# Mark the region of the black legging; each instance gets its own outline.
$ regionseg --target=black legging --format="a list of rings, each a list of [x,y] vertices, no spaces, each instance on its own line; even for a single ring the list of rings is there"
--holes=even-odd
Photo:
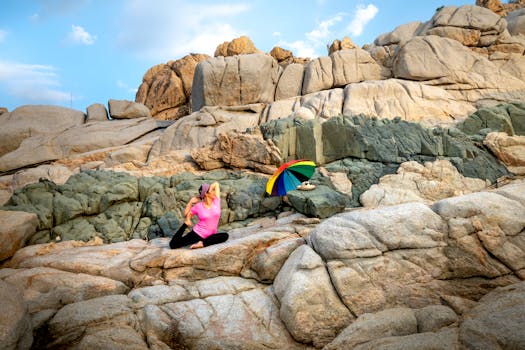
[[[204,239],[192,230],[187,234],[183,237],[182,235],[188,226],[184,222],[173,236],[169,244],[171,249],[179,248],[202,241],[204,246],[207,246],[220,243],[225,242],[229,237],[228,233],[224,232],[218,232]]]

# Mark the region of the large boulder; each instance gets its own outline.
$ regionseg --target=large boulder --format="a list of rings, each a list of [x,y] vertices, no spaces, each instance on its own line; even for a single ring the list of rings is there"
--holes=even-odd
[[[38,220],[36,215],[32,213],[13,211],[2,211],[0,213],[0,261],[4,260],[12,256],[16,251],[24,246],[29,239],[36,231]]]
[[[313,92],[344,86],[351,83],[355,83],[368,80],[376,80],[381,79],[381,68],[370,55],[368,52],[357,47],[353,49],[335,51],[335,52],[329,56],[320,57],[309,62],[305,69],[302,90],[302,94],[306,95]]]
[[[508,25],[508,30],[510,34],[515,35],[521,34],[525,35],[525,8],[521,8],[523,9],[516,10],[509,13],[506,18]]]
[[[2,316],[0,320],[0,341],[2,348],[7,350],[30,349],[33,343],[32,329],[31,320],[28,314],[26,305],[22,297],[22,290],[0,279],[0,304],[2,312]]]
[[[55,106],[33,105],[28,105],[17,108],[9,113],[4,113],[0,115],[0,123],[2,126],[0,141],[0,157],[17,149],[24,140],[30,137],[46,134],[53,134],[60,133],[73,127],[81,126],[85,120],[85,114],[79,111],[63,107]]]
[[[519,102],[522,98],[522,92],[525,87],[525,82],[511,75],[484,57],[470,50],[456,40],[430,35],[431,36],[416,37],[410,40],[400,47],[393,64],[393,75],[397,78],[420,81],[428,85],[440,86],[445,89],[457,99],[480,103],[486,103],[503,100]]]
[[[191,54],[174,61],[170,61],[165,64],[160,64],[151,68],[145,73],[141,84],[138,89],[135,99],[136,102],[142,103],[150,109],[152,115],[155,119],[166,120],[174,120],[186,115],[190,114],[190,102],[193,79],[195,68],[198,63],[211,57],[204,54]]]
[[[489,133],[483,142],[507,167],[512,172],[516,174],[523,175],[525,174],[525,136],[510,136],[502,132],[497,133]]]
[[[402,163],[398,169],[396,175],[387,175],[381,178],[378,184],[374,184],[365,192],[360,196],[360,201],[364,207],[373,207],[381,205],[391,205],[409,202],[424,202],[428,204],[441,199],[468,193],[481,191],[488,186],[487,182],[480,179],[475,179],[462,176],[452,164],[446,160],[437,160],[433,162],[427,162],[423,165],[414,161]]]
[[[258,53],[263,53],[257,49],[251,39],[244,35],[236,38],[229,42],[226,41],[219,45],[217,47],[214,54],[214,57],[222,56],[225,57],[230,56],[251,54]]]
[[[478,304],[464,316],[464,320],[460,327],[460,338],[462,343],[469,348],[490,349],[519,349],[525,347],[525,334],[520,330],[525,321],[525,313],[521,312],[525,307],[525,282],[521,282],[507,287],[497,289],[483,297]]]
[[[467,38],[461,42],[469,46],[488,46],[496,42],[496,41],[506,28],[507,22],[500,16],[485,8],[471,5],[465,5],[460,7],[452,6],[445,7],[438,11],[436,13],[429,22],[430,28],[423,34],[430,35],[438,35],[454,39]]]
[[[100,122],[94,122],[82,125],[71,126],[65,130],[54,130],[44,134],[40,133],[27,138],[14,150],[0,157],[0,171],[8,171],[28,166],[61,159],[99,149],[125,145],[157,129],[158,125],[154,119],[149,118],[138,118]]]
[[[343,114],[348,115],[362,114],[391,119],[399,117],[404,120],[436,125],[441,124],[453,124],[457,118],[465,117],[475,111],[475,107],[470,103],[456,99],[453,95],[444,88],[433,86],[429,86],[422,82],[397,79],[390,79],[386,80],[371,80],[356,84],[350,84],[345,87]]]
[[[138,118],[151,117],[151,114],[149,110],[144,104],[131,101],[110,99],[108,103],[110,117],[113,119],[129,119]]]
[[[246,54],[248,55],[230,56],[226,57],[220,56],[200,62],[195,69],[191,98],[192,111],[197,111],[206,106],[237,106],[255,103],[269,103],[274,102],[275,88],[282,72],[282,68],[278,64],[271,56],[260,54]]]
[[[315,253],[309,246],[303,245],[292,253],[275,278],[274,285],[275,294],[280,302],[280,316],[293,337],[298,341],[304,343],[312,343],[316,347],[321,347],[332,341],[338,333],[352,321],[353,317],[347,308],[342,303],[332,285],[324,264],[320,256]]]

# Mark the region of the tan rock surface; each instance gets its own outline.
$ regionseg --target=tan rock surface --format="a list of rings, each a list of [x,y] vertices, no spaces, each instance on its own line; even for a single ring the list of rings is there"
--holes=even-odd
[[[283,68],[270,56],[261,54],[248,54],[244,55],[224,57],[220,56],[199,63],[196,67],[191,99],[192,110],[197,111],[204,106],[236,106],[254,103],[270,103],[274,101],[275,89]]]
[[[414,161],[402,163],[395,175],[387,175],[381,178],[378,184],[374,184],[365,192],[361,195],[360,201],[364,207],[373,207],[383,205],[391,205],[409,202],[423,202],[429,204],[434,201],[450,197],[474,192],[478,192],[488,187],[488,185],[484,180],[463,177],[449,161],[443,160],[439,160],[432,162],[427,162],[423,165]]]
[[[507,167],[512,172],[516,174],[525,175],[525,136],[510,136],[505,133],[489,133],[486,137],[483,142]]]
[[[76,127],[72,127],[62,132],[58,130],[53,133],[35,135],[24,140],[17,149],[0,157],[0,171],[7,171],[45,162],[53,161],[69,157],[75,155],[110,147],[121,146],[137,139],[144,135],[158,128],[156,122],[153,118],[132,118],[134,119],[115,120],[103,122],[97,122],[89,123]]]
[[[0,210],[0,262],[12,256],[20,249],[25,246],[27,240],[36,232],[38,221],[36,214],[16,211],[8,211]]]
[[[31,321],[27,312],[26,306],[21,296],[21,290],[10,284],[0,280],[0,301],[2,313],[0,320],[0,342],[5,350],[26,349],[30,349],[33,341]]]
[[[425,36],[412,39],[402,46],[394,62],[393,73],[396,78],[420,81],[428,85],[441,86],[452,94],[456,100],[462,100],[474,102],[480,102],[480,100],[495,101],[503,100],[522,99],[525,82],[512,76],[485,58],[473,52],[455,40],[433,36]]]
[[[151,68],[145,73],[142,83],[139,87],[135,99],[136,102],[142,103],[150,109],[153,117],[160,120],[174,120],[190,113],[190,99],[195,68],[199,62],[211,57],[204,54],[191,54],[174,61],[170,61],[165,64],[160,64]]]
[[[257,49],[250,38],[246,36],[240,36],[239,38],[235,38],[230,42],[225,42],[217,47],[214,54],[214,57],[222,56],[224,57],[238,55],[250,54],[257,53],[261,53],[261,51]]]
[[[0,123],[2,126],[0,133],[0,156],[15,150],[27,137],[51,133],[58,133],[73,127],[79,126],[84,124],[85,116],[82,112],[67,108],[56,106],[27,105],[19,107],[9,113],[4,113],[0,115]]]
[[[371,81],[348,85],[344,90],[344,96],[343,115],[352,115],[362,113],[366,115],[391,119],[400,116],[403,120],[421,122],[432,125],[453,123],[456,118],[460,119],[474,112],[475,108],[469,103],[458,101],[444,89],[415,82],[398,79],[387,79],[389,80]]]

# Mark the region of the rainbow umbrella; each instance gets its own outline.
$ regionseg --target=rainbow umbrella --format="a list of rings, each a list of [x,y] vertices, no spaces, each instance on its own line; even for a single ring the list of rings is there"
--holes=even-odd
[[[297,188],[302,182],[310,179],[314,173],[316,165],[314,162],[307,160],[292,160],[280,166],[276,172],[271,176],[266,185],[266,192],[273,196],[284,196],[288,191],[297,189]]]

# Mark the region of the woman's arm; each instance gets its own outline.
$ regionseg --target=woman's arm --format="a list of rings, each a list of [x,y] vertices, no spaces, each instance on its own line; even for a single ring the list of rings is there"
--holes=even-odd
[[[220,198],[220,186],[218,182],[215,182],[210,185],[209,193],[214,193],[215,197]]]
[[[185,223],[189,226],[191,226],[191,218],[193,215],[191,212],[191,210],[192,206],[200,201],[199,197],[195,196],[197,197],[192,197],[187,204],[184,210],[183,214],[186,219]]]

